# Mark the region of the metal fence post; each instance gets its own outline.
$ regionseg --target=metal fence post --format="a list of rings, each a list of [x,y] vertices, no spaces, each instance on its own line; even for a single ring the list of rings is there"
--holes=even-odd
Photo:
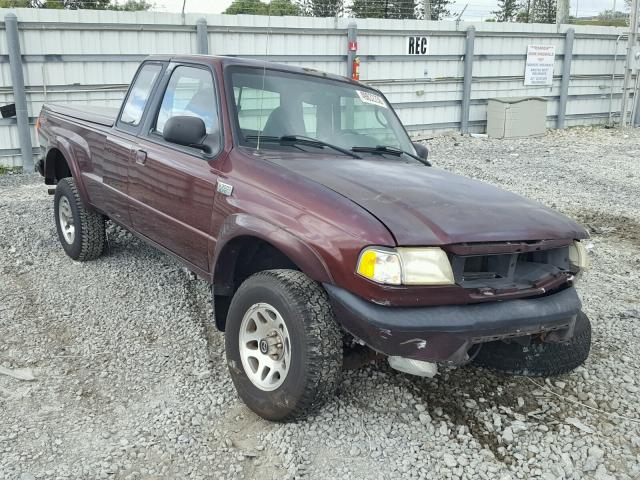
[[[196,48],[198,54],[208,55],[209,53],[208,37],[207,28],[207,23],[205,18],[201,18],[196,21]]]
[[[639,88],[634,92],[635,98],[634,117],[632,120],[632,126],[636,127],[640,127],[640,88]],[[636,75],[640,75],[640,71],[637,71]]]
[[[469,132],[470,95],[471,97],[472,77],[474,55],[475,27],[471,26],[467,30],[464,64],[463,91],[461,111],[461,133],[465,134]]]
[[[571,28],[566,31],[563,57],[562,78],[561,80],[560,95],[557,118],[557,129],[565,129],[565,119],[567,104],[570,79],[572,56],[575,30]]]
[[[353,67],[357,52],[357,25],[355,22],[351,22],[348,24],[347,31],[348,48],[347,55],[347,75],[349,78],[353,78]]]
[[[33,172],[34,168],[33,154],[25,88],[19,38],[17,16],[13,13],[8,13],[5,17],[5,26],[10,65],[10,69],[13,89],[20,146],[22,158],[22,164],[24,172]]]

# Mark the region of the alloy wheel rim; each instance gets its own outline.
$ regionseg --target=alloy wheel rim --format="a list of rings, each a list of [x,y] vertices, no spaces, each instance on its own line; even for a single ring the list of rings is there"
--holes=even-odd
[[[67,197],[61,195],[58,206],[58,211],[59,221],[62,233],[65,240],[68,244],[73,244],[75,237],[75,226],[71,207]]]
[[[272,306],[266,303],[257,303],[250,307],[243,317],[240,328],[239,341],[239,348],[242,365],[247,376],[256,387],[264,391],[273,391],[282,385],[290,368],[291,356],[291,343],[287,327],[281,314]]]

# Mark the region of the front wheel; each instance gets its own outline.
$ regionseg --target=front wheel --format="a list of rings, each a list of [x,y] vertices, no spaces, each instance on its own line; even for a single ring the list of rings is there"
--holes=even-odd
[[[257,273],[246,280],[240,287],[234,296],[229,309],[225,331],[226,356],[231,376],[238,394],[248,407],[263,418],[275,421],[289,421],[305,415],[320,406],[333,395],[338,383],[342,366],[342,338],[340,329],[334,319],[326,293],[321,286],[299,271],[289,270],[270,270]]]

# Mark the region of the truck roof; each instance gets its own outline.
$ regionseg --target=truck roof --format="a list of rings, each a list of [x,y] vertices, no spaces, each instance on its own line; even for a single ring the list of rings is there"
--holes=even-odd
[[[344,76],[324,72],[313,68],[294,66],[286,64],[254,59],[248,59],[231,56],[199,55],[151,55],[144,60],[148,60],[186,62],[193,61],[212,64],[233,65],[255,67],[264,67],[266,62],[268,68],[274,68],[295,73],[321,76],[321,77],[350,83],[371,89],[372,87]]]

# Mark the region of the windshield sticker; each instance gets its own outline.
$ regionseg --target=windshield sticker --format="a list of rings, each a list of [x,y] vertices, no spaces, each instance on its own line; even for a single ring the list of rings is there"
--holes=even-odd
[[[364,103],[375,105],[383,108],[387,108],[386,103],[382,97],[371,92],[356,90],[357,93],[361,101]]]

